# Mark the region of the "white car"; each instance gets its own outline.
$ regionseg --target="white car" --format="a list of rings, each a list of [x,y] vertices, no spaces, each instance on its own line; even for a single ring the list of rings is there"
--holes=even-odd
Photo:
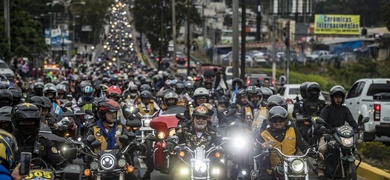
[[[14,72],[10,69],[7,63],[2,60],[0,60],[0,74],[6,75],[5,76],[9,79],[13,79],[15,76]]]
[[[283,97],[284,97],[288,105],[288,112],[291,113],[293,112],[293,107],[297,97],[298,95],[299,99],[303,99],[302,98],[300,94],[300,88],[301,84],[285,84],[285,85],[279,88],[278,90],[278,94]]]

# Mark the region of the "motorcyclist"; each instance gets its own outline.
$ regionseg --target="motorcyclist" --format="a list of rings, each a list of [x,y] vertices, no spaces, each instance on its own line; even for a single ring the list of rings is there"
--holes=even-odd
[[[184,82],[180,81],[179,80],[176,84],[175,90],[178,95],[178,101],[177,105],[181,106],[185,106],[189,103],[188,102],[192,100],[192,99],[185,90],[185,86]]]
[[[341,86],[339,85],[338,85],[331,87],[330,92],[331,104],[324,107],[321,112],[320,116],[324,121],[332,127],[327,127],[329,128],[333,128],[338,127],[343,125],[347,122],[348,124],[354,128],[354,129],[356,133],[358,129],[358,125],[353,117],[351,112],[347,107],[343,105],[345,99],[346,93],[345,89]],[[320,139],[319,145],[319,149],[318,149],[322,154],[326,154],[327,150],[327,146],[323,135]],[[319,179],[324,177],[324,164],[322,159],[318,161],[318,175]]]
[[[158,106],[154,100],[153,101],[152,95],[150,91],[145,90],[140,93],[140,99],[138,99],[137,104],[138,110],[141,114],[143,117],[147,112],[149,115],[153,115],[156,112],[160,110],[159,106]]]
[[[166,93],[163,98],[164,103],[162,107],[161,108],[162,112],[165,112],[168,108],[173,107],[178,105],[178,103],[179,97],[177,93],[173,91],[170,91]]]
[[[303,139],[299,131],[291,125],[291,123],[288,119],[288,113],[286,109],[280,106],[275,106],[269,110],[268,114],[269,126],[268,128],[259,134],[261,135],[257,137],[257,141],[262,144],[260,148],[266,150],[269,146],[269,142],[273,141],[272,147],[281,150],[281,152],[287,155],[293,155],[297,153],[298,149],[304,152],[310,147]],[[281,163],[280,156],[275,152],[270,152],[269,157],[261,160],[260,171],[260,179],[273,179],[273,172],[276,166]]]
[[[297,120],[296,125],[298,129],[299,129],[301,133],[303,138],[308,142],[309,137],[308,136],[308,131],[312,125],[311,123],[307,123],[310,118],[314,116],[319,116],[322,108],[326,105],[324,101],[319,99],[321,91],[319,84],[315,82],[312,82],[307,85],[306,92],[307,99],[303,100],[303,101],[299,109],[294,109],[293,114],[295,114]]]
[[[0,108],[0,129],[2,129],[10,133],[13,133],[13,128],[11,120],[11,113],[12,107],[10,106],[5,106]]]
[[[12,96],[12,92],[10,90],[6,89],[0,89],[0,108],[6,106],[11,106],[12,104],[13,99]]]
[[[95,125],[89,128],[86,137],[90,135],[94,136],[96,140],[100,140],[101,144],[100,148],[95,149],[95,153],[101,150],[119,149],[123,149],[123,142],[118,141],[121,135],[126,135],[132,140],[135,136],[135,134],[126,130],[123,126],[117,119],[117,112],[120,108],[118,103],[113,100],[104,98],[105,99],[97,99],[97,109],[94,110],[97,115],[98,119]],[[132,139],[129,137],[134,137]]]
[[[307,99],[307,95],[306,93],[307,85],[311,82],[305,82],[301,84],[299,89],[300,91],[301,98],[300,100],[298,95],[297,94],[296,100],[293,107],[293,112],[292,114],[293,118],[296,118],[296,114],[299,112],[300,112],[301,107],[303,107],[303,101]]]
[[[193,84],[195,89],[199,88],[200,87],[204,87],[203,78],[204,77],[197,75],[199,76],[194,77],[194,84]]]
[[[79,99],[77,103],[77,106],[82,110],[85,112],[87,110],[92,110],[92,103],[95,99],[95,97],[93,95],[93,91],[94,91],[92,86],[90,85],[86,85],[86,86],[82,88],[82,95]],[[79,110],[80,109],[75,109],[75,111]]]
[[[193,96],[194,91],[195,89],[192,81],[186,81],[185,85],[186,91],[190,97]]]
[[[192,119],[192,113],[195,107],[199,106],[200,104],[209,102],[209,94],[208,90],[202,87],[198,88],[194,91],[193,99],[193,103],[189,105],[188,109],[184,112],[184,117],[188,120]]]
[[[263,96],[259,87],[255,86],[249,86],[246,90],[247,96],[248,94],[248,100],[249,98],[248,104],[242,107],[239,113],[240,113],[241,120],[242,119],[251,126],[254,119],[257,115],[259,113],[259,109],[261,106]]]
[[[244,83],[242,79],[238,78],[234,78],[232,81],[232,86],[230,91],[229,91],[231,95],[231,99],[230,101],[231,103],[235,103],[237,98],[237,94],[239,90],[244,89]]]
[[[22,178],[19,173],[20,165],[17,165],[12,172],[12,175],[10,171],[15,160],[14,156],[15,150],[16,152],[18,148],[16,140],[14,136],[8,132],[4,131],[5,130],[0,129],[0,179],[5,180],[19,180]]]
[[[14,87],[10,87],[9,90],[11,91],[12,95],[12,102],[11,106],[14,106],[22,102],[22,98],[23,96],[22,91]]]
[[[12,120],[14,127],[14,134],[18,144],[19,149],[15,154],[15,160],[19,161],[21,152],[31,152],[33,157],[38,157],[51,164],[54,168],[58,169],[66,166],[68,163],[58,152],[53,142],[39,135],[38,135],[40,127],[41,115],[38,107],[33,104],[27,103],[23,103],[15,106],[12,110]]]
[[[53,104],[53,109],[52,109],[54,113],[59,114],[59,115],[63,113],[63,111],[59,104],[56,102],[58,94],[58,93],[57,89],[55,85],[51,83],[46,83],[43,92],[44,92],[44,96],[50,99]]]
[[[266,111],[265,117],[263,117],[261,125],[260,132],[262,132],[267,129],[268,124],[269,126],[268,119],[268,113],[270,109],[276,106],[279,106],[285,108],[287,111],[288,106],[286,100],[281,96],[277,95],[273,95],[268,98],[266,107],[267,113]]]
[[[122,93],[120,88],[117,86],[110,86],[107,91],[107,98],[115,101],[119,104],[119,108],[118,112],[117,117],[124,126],[126,123],[125,112],[124,112],[122,104],[120,104],[122,98],[121,97]]]

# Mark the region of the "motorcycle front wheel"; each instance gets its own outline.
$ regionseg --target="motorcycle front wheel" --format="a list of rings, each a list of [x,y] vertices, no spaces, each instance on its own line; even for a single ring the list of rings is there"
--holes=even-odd
[[[345,162],[344,166],[345,174],[346,179],[345,177],[345,179],[352,180],[357,180],[357,175],[356,166],[354,162]]]

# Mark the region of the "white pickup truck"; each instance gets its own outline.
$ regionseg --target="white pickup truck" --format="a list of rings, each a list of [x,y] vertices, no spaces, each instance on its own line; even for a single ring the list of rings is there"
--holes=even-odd
[[[364,128],[363,141],[370,141],[374,140],[376,136],[390,136],[390,79],[386,78],[386,79],[375,78],[373,79],[361,79],[355,82],[352,87],[347,94],[345,102],[346,105],[350,110],[354,118],[358,123],[361,122],[364,117],[368,117],[370,119],[369,122],[364,124]]]

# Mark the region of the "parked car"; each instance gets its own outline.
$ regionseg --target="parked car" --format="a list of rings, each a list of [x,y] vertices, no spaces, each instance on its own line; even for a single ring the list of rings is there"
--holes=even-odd
[[[317,50],[319,51],[313,51],[311,55],[307,56],[309,62],[314,62],[318,61],[321,57],[325,55],[329,55],[330,54],[329,51],[321,50]]]
[[[8,80],[9,79],[13,79],[15,78],[15,74],[14,74],[13,70],[11,70],[6,62],[2,60],[0,60],[0,74],[2,74],[6,76]]]
[[[292,113],[293,109],[293,106],[296,101],[296,99],[297,95],[299,99],[303,99],[302,98],[300,94],[300,88],[301,84],[285,84],[285,85],[279,88],[277,92],[280,96],[284,97],[286,101],[288,104],[288,112],[291,113]]]

